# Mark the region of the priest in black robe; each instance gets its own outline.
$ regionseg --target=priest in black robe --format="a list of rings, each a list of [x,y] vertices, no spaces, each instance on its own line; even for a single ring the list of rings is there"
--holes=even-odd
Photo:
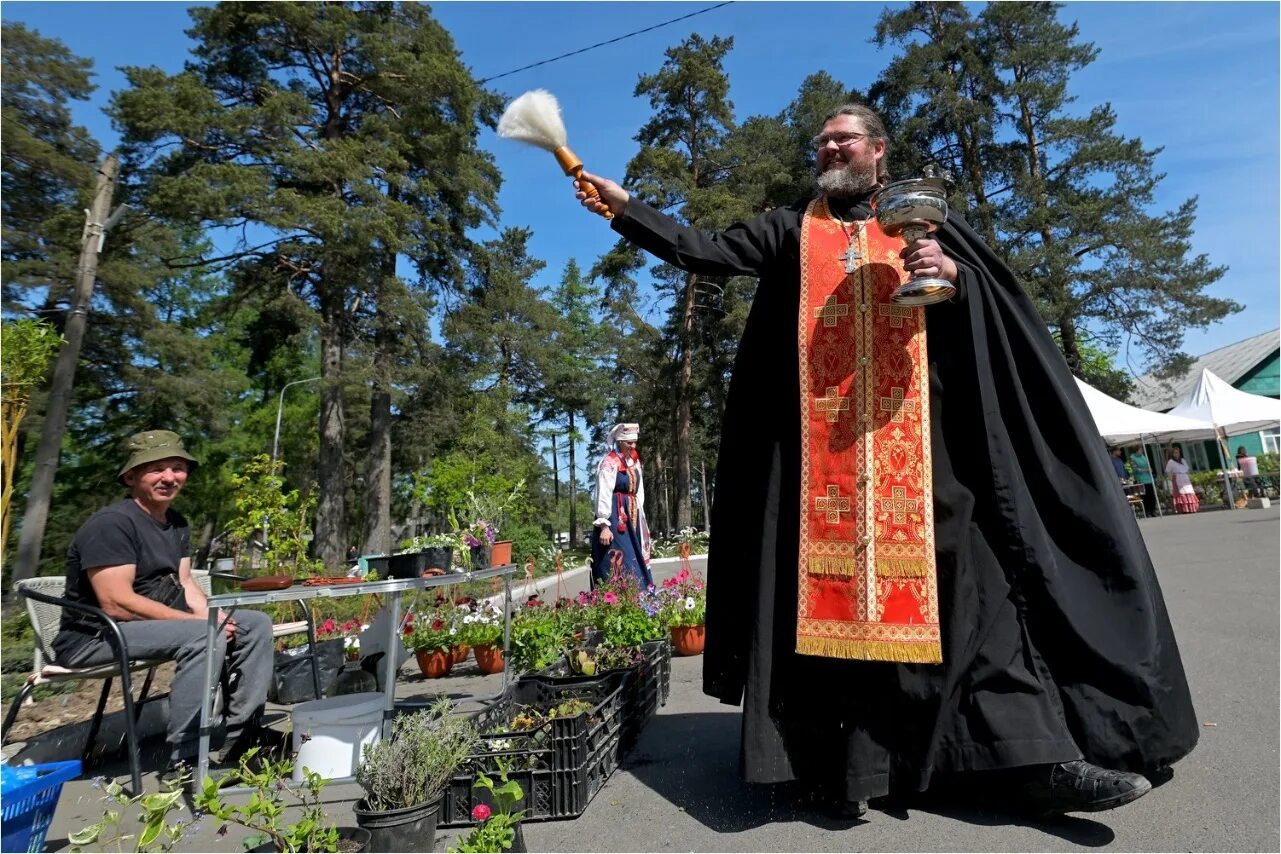
[[[954,211],[936,234],[902,249],[903,271],[948,279],[958,288],[954,299],[921,309],[928,348],[928,423],[940,663],[861,660],[798,652],[798,560],[802,526],[802,387],[797,324],[803,264],[803,224],[813,199],[782,207],[712,235],[687,227],[633,198],[613,181],[583,172],[601,198],[578,197],[594,213],[613,212],[612,229],[667,262],[699,275],[755,275],[761,280],[735,361],[724,418],[712,518],[712,529],[735,534],[715,538],[709,556],[704,693],[743,708],[741,766],[747,782],[810,781],[858,816],[870,797],[925,791],[942,779],[1013,783],[1010,794],[1038,813],[1104,810],[1128,803],[1151,789],[1149,778],[1192,750],[1199,734],[1183,667],[1152,563],[1081,394],[1045,323],[1003,262]],[[873,222],[868,199],[887,180],[885,127],[868,108],[849,104],[832,112],[815,141],[820,201],[840,224]]]

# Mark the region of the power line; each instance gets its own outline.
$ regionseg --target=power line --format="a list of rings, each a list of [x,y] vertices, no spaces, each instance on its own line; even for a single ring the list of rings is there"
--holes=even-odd
[[[494,80],[582,53],[604,46],[678,22],[732,4],[734,0],[724,2],[633,32],[577,50],[479,80],[477,84],[484,84]]]

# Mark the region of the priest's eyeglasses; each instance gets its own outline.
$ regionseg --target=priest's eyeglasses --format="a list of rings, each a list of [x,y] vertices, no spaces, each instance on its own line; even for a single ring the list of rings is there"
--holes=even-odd
[[[849,145],[852,145],[869,136],[869,134],[853,132],[840,132],[831,134],[820,134],[812,138],[811,143],[815,149],[819,149],[823,148],[830,142],[834,142],[837,146],[842,148]]]

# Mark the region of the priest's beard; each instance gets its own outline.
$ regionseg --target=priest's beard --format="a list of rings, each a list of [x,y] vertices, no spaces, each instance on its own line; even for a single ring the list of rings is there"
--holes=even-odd
[[[830,196],[838,198],[850,198],[861,197],[878,185],[875,160],[871,163],[863,163],[856,160],[847,163],[843,168],[828,170],[817,175],[817,184],[820,190]]]

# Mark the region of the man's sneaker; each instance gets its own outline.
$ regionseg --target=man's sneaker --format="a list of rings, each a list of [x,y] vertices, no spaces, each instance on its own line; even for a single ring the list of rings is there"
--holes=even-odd
[[[1094,812],[1112,809],[1134,801],[1151,790],[1151,783],[1139,774],[1105,769],[1082,760],[1037,767],[1025,785],[1026,807],[1035,814],[1047,816],[1073,812]]]

